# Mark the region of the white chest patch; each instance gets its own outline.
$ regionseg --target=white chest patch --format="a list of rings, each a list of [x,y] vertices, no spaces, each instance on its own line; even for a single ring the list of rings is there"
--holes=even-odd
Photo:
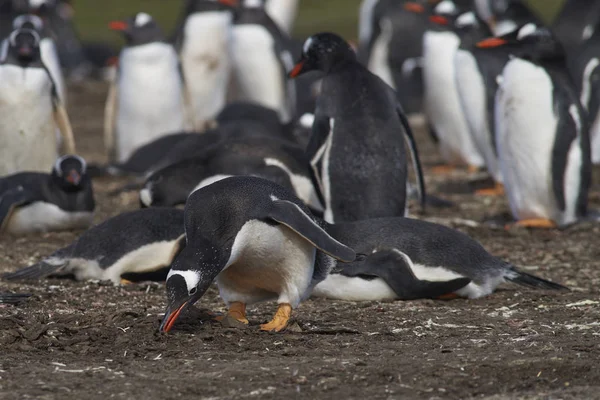
[[[265,8],[270,17],[276,22],[280,29],[290,34],[292,30],[298,12],[299,0],[266,0]]]
[[[323,207],[320,202],[314,187],[310,179],[305,176],[294,174],[282,161],[272,158],[265,158],[264,161],[266,166],[274,166],[284,171],[289,177],[297,195],[303,202],[317,210],[323,210]]]
[[[393,26],[391,20],[388,18],[382,18],[380,22],[380,34],[373,45],[369,62],[368,67],[371,72],[378,76],[391,87],[395,89],[396,88],[389,62],[389,49],[393,34]]]
[[[68,212],[61,209],[54,204],[42,202],[36,202],[29,205],[16,209],[11,217],[7,227],[7,232],[17,235],[21,235],[38,232],[44,232],[86,228],[91,225],[93,218],[93,212]]]
[[[325,298],[352,301],[366,301],[393,300],[399,298],[396,294],[387,284],[383,279],[379,278],[368,280],[356,277],[349,277],[339,274],[329,274],[325,280],[316,285],[312,293],[313,296]]]

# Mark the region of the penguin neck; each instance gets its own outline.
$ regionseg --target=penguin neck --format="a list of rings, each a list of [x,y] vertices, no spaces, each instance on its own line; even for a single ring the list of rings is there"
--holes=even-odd
[[[356,59],[349,58],[345,58],[345,59],[338,61],[334,63],[328,68],[327,68],[323,71],[327,74],[336,73],[344,71],[353,68],[355,68],[360,65]]]

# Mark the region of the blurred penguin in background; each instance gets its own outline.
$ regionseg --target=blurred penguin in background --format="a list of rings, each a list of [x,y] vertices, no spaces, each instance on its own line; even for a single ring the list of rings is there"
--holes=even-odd
[[[593,35],[600,20],[600,0],[566,0],[559,14],[552,25],[552,31],[560,42],[567,53],[568,58],[577,53],[579,48],[585,40],[589,39]]]
[[[184,96],[184,83],[177,55],[173,46],[167,42],[163,33],[151,16],[145,13],[139,13],[127,20],[111,22],[110,29],[122,32],[127,44],[120,54],[117,76],[109,91],[105,113],[105,143],[110,159],[123,163],[139,147],[164,135],[185,130],[190,123]]]
[[[291,35],[297,17],[299,4],[299,0],[266,0],[265,8],[269,15],[282,31],[289,35]]]

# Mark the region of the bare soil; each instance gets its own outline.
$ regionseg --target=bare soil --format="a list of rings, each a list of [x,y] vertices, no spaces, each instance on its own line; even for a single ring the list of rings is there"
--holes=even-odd
[[[581,399],[600,399],[600,249],[598,245],[600,225],[585,222],[565,230],[533,231],[522,229],[505,230],[487,222],[508,212],[506,199],[477,197],[472,193],[474,177],[462,171],[443,178],[426,175],[431,193],[455,201],[454,207],[418,216],[456,227],[480,241],[492,253],[513,262],[531,272],[569,286],[571,292],[559,293],[529,290],[507,285],[488,297],[476,300],[353,303],[315,299],[301,304],[290,332],[279,334],[260,333],[258,324],[267,321],[275,310],[275,304],[263,304],[249,309],[250,327],[241,330],[210,321],[206,310],[224,311],[216,290],[211,290],[193,310],[182,318],[169,335],[156,332],[165,304],[164,285],[156,283],[141,283],[120,287],[99,283],[48,280],[30,284],[0,283],[0,291],[30,292],[35,295],[22,305],[0,307],[0,399],[90,399],[127,398],[162,399],[193,398],[197,399],[270,398],[466,399],[470,398]],[[70,109],[80,152],[91,161],[102,161],[102,115],[106,86],[90,83],[71,88]],[[0,272],[11,271],[34,262],[74,239],[79,232],[0,238]],[[136,193],[110,197],[108,192],[123,184],[124,180],[96,180],[98,206],[97,221],[138,206]],[[439,160],[434,147],[423,130],[417,131],[427,172]],[[598,169],[590,203],[593,208],[600,208]]]

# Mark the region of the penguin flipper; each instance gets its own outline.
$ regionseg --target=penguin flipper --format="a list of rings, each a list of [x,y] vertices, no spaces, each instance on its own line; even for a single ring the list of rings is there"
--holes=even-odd
[[[564,286],[524,272],[515,267],[511,267],[506,277],[507,280],[522,286],[525,286],[537,289],[554,290],[571,290]]]
[[[15,305],[22,302],[26,301],[26,300],[33,295],[29,294],[18,294],[4,293],[0,293],[0,304],[10,304]]]
[[[108,93],[107,100],[105,105],[104,126],[104,143],[107,155],[109,160],[113,160],[116,158],[115,139],[115,133],[116,117],[117,113],[116,109],[118,102],[118,87],[115,81],[111,82]]]
[[[4,231],[9,222],[13,212],[19,206],[34,201],[33,194],[25,189],[21,186],[17,186],[19,187],[9,190],[0,196],[0,234]]]
[[[324,198],[324,188],[319,166],[325,153],[327,139],[331,133],[331,122],[329,117],[322,115],[317,116],[316,113],[311,131],[313,131],[308,144],[306,151],[310,164],[310,173],[311,179],[315,188],[321,204],[326,204]]]
[[[440,298],[456,291],[469,284],[471,280],[467,278],[460,278],[447,281],[433,281],[421,280],[416,277],[412,270],[413,263],[411,259],[404,253],[396,249],[378,251],[368,256],[362,261],[356,262],[346,265],[338,266],[345,276],[350,276],[365,275],[372,276],[376,276],[384,280],[397,295],[400,300],[431,299]]]
[[[297,205],[292,202],[285,200],[275,200],[272,204],[272,206],[268,213],[267,217],[288,227],[309,242],[318,249],[331,256],[343,262],[350,262],[354,260],[356,256],[354,250],[336,240],[317,224]]]
[[[63,103],[61,102],[59,97],[55,95],[54,99],[54,119],[57,126],[60,131],[64,141],[63,148],[63,153],[68,154],[76,154],[76,149],[75,144],[74,137],[71,124],[67,113]]]
[[[426,199],[426,194],[425,185],[421,163],[416,142],[408,120],[400,104],[398,102],[397,105],[396,110],[404,129],[404,134],[410,150],[413,167],[417,180],[419,191],[419,200],[422,211],[425,209]]]
[[[47,277],[56,273],[68,265],[67,259],[60,263],[51,263],[44,260],[28,267],[26,267],[18,270],[12,273],[7,273],[1,276],[3,279],[8,281],[15,280],[35,280]]]

